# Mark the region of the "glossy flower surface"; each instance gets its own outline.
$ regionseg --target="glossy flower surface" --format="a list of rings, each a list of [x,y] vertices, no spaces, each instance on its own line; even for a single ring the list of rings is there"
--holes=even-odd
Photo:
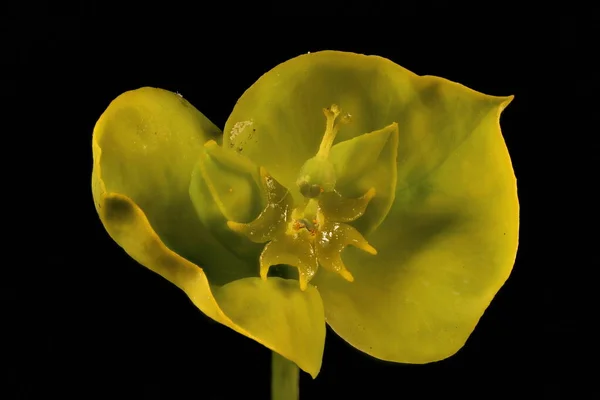
[[[512,269],[518,244],[519,212],[515,175],[499,126],[500,114],[513,98],[488,96],[441,78],[416,75],[384,58],[326,50],[293,58],[269,71],[240,97],[222,132],[181,96],[161,89],[144,88],[124,93],[112,102],[96,124],[93,137],[94,164],[92,182],[95,206],[108,233],[132,258],[181,288],[204,314],[285,356],[315,378],[321,367],[326,322],[351,345],[375,357],[395,362],[425,363],[446,358],[460,349]]]

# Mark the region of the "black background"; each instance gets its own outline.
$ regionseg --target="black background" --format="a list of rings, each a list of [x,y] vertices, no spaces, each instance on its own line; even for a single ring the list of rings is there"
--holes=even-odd
[[[539,204],[533,199],[553,167],[542,162],[548,142],[541,137],[540,120],[551,118],[556,130],[561,123],[558,109],[539,112],[540,97],[550,80],[575,71],[582,36],[578,19],[547,8],[542,13],[497,5],[492,9],[457,8],[449,2],[411,7],[398,4],[326,2],[319,4],[272,3],[268,6],[196,3],[173,10],[173,4],[138,4],[130,8],[84,3],[64,7],[28,5],[4,10],[2,29],[4,171],[3,198],[6,240],[2,282],[3,312],[2,380],[7,399],[88,398],[173,399],[268,399],[270,354],[264,347],[204,317],[176,287],[132,261],[108,236],[95,213],[90,190],[92,128],[111,100],[126,90],[150,85],[178,92],[221,128],[239,96],[262,74],[283,61],[309,51],[332,49],[384,56],[418,74],[442,76],[488,94],[517,96],[502,116],[501,124],[518,180],[522,216],[520,246],[513,273],[490,306],[464,348],[447,360],[423,366],[401,365],[376,360],[352,348],[328,329],[322,371],[316,380],[301,374],[301,398],[401,398],[531,396],[538,398],[572,398],[566,393],[577,389],[568,361],[572,351],[560,340],[574,331],[573,317],[553,300],[557,293],[546,280],[553,273],[552,264],[542,260],[539,249],[552,245],[541,238],[548,225],[540,224]],[[569,84],[551,86],[556,96],[563,90],[582,95],[586,86],[572,74]]]

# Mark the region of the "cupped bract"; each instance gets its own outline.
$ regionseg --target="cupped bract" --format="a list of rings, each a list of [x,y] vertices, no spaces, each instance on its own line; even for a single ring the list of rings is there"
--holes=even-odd
[[[385,360],[410,363],[424,363],[446,358],[461,348],[492,299],[509,276],[514,262],[518,243],[519,211],[515,177],[499,124],[500,114],[513,98],[488,96],[442,78],[417,75],[381,57],[331,51],[302,55],[282,64],[261,77],[238,101],[225,127],[223,146],[231,151],[239,151],[271,172],[276,179],[293,191],[297,170],[318,150],[323,130],[321,108],[335,103],[352,116],[352,122],[339,131],[334,147],[363,138],[364,134],[397,123],[399,133],[394,165],[397,178],[396,186],[385,185],[389,155],[379,155],[376,161],[368,161],[368,154],[357,147],[341,156],[353,160],[363,176],[336,183],[343,194],[356,196],[375,185],[394,190],[385,197],[380,189],[356,224],[379,254],[374,257],[351,248],[344,251],[343,260],[355,279],[350,283],[322,269],[313,280],[323,299],[328,324],[343,338],[362,351]],[[394,201],[390,209],[378,204],[391,197]],[[388,146],[386,151],[395,152],[394,146]],[[374,226],[360,226],[360,221]]]
[[[132,258],[182,289],[196,306],[209,317],[253,339],[293,361],[302,369],[315,377],[320,370],[325,334],[324,311],[318,291],[313,286],[302,292],[298,290],[296,281],[274,278],[263,282],[254,266],[231,252],[214,237],[197,216],[189,194],[192,173],[206,142],[219,136],[221,132],[188,102],[174,93],[155,88],[142,88],[124,93],[111,103],[95,125],[93,136],[93,155],[92,190],[97,212],[108,233]]]

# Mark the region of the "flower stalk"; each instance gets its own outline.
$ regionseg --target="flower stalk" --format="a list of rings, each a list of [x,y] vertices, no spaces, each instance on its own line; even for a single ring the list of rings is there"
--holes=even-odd
[[[271,400],[299,400],[299,369],[296,364],[275,352],[272,352],[271,375]]]

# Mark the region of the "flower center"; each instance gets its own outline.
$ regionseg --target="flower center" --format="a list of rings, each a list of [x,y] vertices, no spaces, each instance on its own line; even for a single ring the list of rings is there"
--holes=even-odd
[[[253,242],[267,243],[260,256],[260,276],[266,280],[270,266],[285,264],[296,267],[301,290],[305,290],[317,271],[319,265],[327,270],[338,274],[351,283],[355,279],[343,263],[341,255],[343,249],[350,244],[371,254],[377,253],[357,229],[347,224],[363,215],[368,204],[375,195],[373,187],[359,198],[345,198],[335,190],[336,178],[335,169],[329,158],[329,153],[341,124],[350,123],[350,115],[342,113],[341,109],[335,104],[323,110],[326,118],[326,129],[317,154],[305,162],[300,170],[296,184],[305,198],[304,204],[294,205],[289,191],[272,178],[265,169],[261,168],[263,187],[267,194],[267,205],[261,214],[251,223],[240,223],[228,221],[229,228],[245,236]]]
[[[293,210],[286,234],[291,235],[295,235],[302,230],[306,230],[314,239],[319,229],[324,223],[324,216],[317,203],[314,199],[310,199],[304,208],[300,207]]]

